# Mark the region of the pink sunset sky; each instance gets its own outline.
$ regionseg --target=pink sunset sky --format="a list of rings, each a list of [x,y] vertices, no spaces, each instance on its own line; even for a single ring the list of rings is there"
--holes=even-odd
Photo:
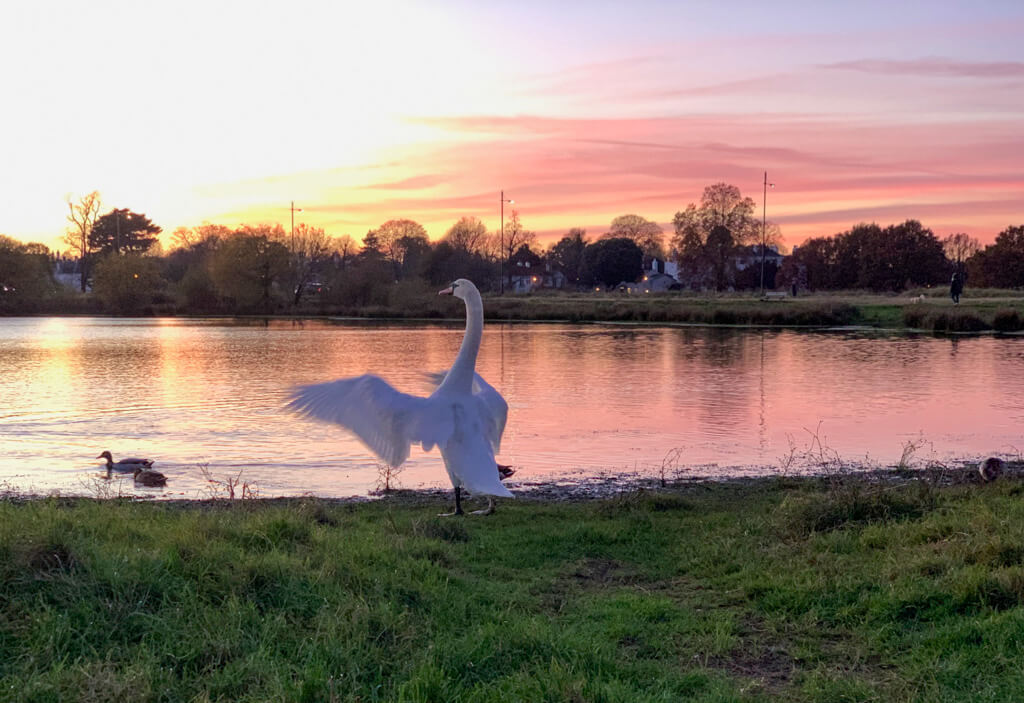
[[[172,3],[54,1],[8,7],[0,31],[3,103],[0,233],[58,248],[69,198],[100,190],[104,205],[144,212],[169,235],[178,226],[278,222],[288,227],[290,202],[304,211],[296,219],[357,239],[391,217],[417,219],[436,240],[461,216],[476,216],[497,231],[500,190],[515,201],[523,224],[549,241],[578,226],[597,236],[620,214],[637,213],[671,230],[671,218],[714,182],[733,183],[761,207],[763,172],[777,187],[768,194],[767,212],[789,246],[866,221],[888,224],[916,217],[940,236],[963,231],[989,243],[999,231],[1024,217],[1024,2],[643,2],[296,2],[278,5],[190,0]]]

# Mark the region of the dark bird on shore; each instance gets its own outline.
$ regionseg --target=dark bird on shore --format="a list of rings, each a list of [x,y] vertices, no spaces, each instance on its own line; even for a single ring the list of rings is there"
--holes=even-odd
[[[1003,472],[1006,466],[1005,460],[995,457],[989,457],[979,463],[979,472],[981,477],[984,482],[988,482],[996,480]]]
[[[134,481],[145,486],[163,486],[167,484],[167,479],[165,475],[155,470],[139,467],[134,472]]]
[[[444,515],[464,515],[461,502],[463,488],[475,495],[488,496],[488,508],[474,513],[487,514],[493,511],[493,496],[513,497],[512,493],[502,485],[494,456],[499,448],[507,417],[508,406],[500,394],[474,371],[482,336],[483,308],[481,296],[474,284],[466,279],[459,279],[438,293],[452,295],[463,300],[466,308],[466,329],[458,355],[438,387],[426,398],[401,393],[377,376],[367,375],[297,388],[293,393],[289,408],[314,418],[338,424],[354,433],[371,451],[390,466],[396,467],[408,459],[411,443],[419,443],[426,452],[438,446],[455,492],[455,511]]]

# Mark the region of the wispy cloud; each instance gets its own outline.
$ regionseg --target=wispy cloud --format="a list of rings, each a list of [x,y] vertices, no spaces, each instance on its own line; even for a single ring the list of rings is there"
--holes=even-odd
[[[866,59],[819,64],[818,68],[886,75],[906,75],[924,77],[1003,78],[1024,78],[1024,62],[1013,61],[1001,62],[974,62],[935,57],[908,60]]]

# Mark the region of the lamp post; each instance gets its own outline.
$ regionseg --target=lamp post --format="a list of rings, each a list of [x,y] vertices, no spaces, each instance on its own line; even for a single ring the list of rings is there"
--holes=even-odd
[[[503,264],[505,251],[504,250],[504,238],[503,215],[503,209],[506,202],[512,204],[516,201],[512,199],[505,199],[503,189],[500,193],[500,245],[499,268],[499,285],[500,295],[504,294],[504,287]]]
[[[761,266],[761,275],[760,279],[761,297],[763,298],[765,294],[764,276],[765,272],[766,227],[766,194],[769,187],[774,188],[776,184],[767,182],[767,173],[765,170],[764,175],[763,206],[762,231]]]

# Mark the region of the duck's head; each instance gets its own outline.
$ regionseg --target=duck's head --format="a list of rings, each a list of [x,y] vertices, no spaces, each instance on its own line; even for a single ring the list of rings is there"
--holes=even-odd
[[[438,292],[438,295],[452,295],[458,298],[465,300],[471,292],[478,292],[474,284],[467,279],[460,278],[452,282],[450,286]]]
[[[100,455],[95,458],[99,459],[102,458],[108,460],[106,461],[112,462],[113,460],[112,456],[110,452],[105,450]]]

